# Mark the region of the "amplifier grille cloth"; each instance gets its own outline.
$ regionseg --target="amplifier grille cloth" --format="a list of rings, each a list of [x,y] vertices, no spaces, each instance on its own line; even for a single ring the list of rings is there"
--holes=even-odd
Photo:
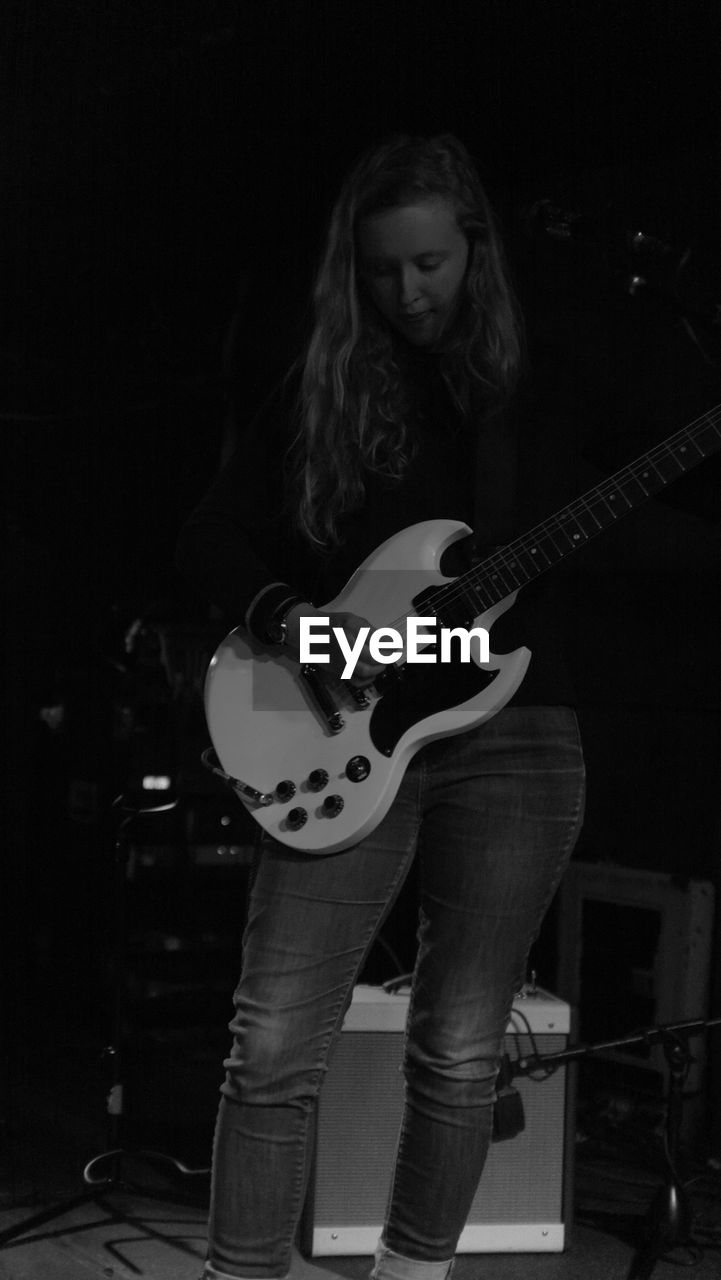
[[[314,1216],[316,1228],[339,1223],[350,1226],[383,1222],[403,1104],[403,1077],[401,1071],[402,1033],[365,1031],[342,1033],[322,1091],[319,1111]],[[514,1082],[523,1099],[526,1128],[512,1139],[492,1144],[482,1182],[472,1206],[469,1223],[561,1221],[563,1186],[563,1146],[565,1099],[565,1068],[540,1083],[518,1076]],[[566,1036],[537,1034],[535,1038],[539,1053],[559,1052],[568,1046]],[[507,1037],[505,1048],[511,1060],[532,1052],[528,1036]]]

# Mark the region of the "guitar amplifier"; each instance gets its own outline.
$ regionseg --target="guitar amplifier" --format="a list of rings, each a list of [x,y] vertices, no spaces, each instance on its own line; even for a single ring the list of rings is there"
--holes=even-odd
[[[301,1235],[301,1247],[309,1256],[373,1254],[384,1218],[404,1098],[402,1059],[404,1032],[409,1000],[408,991],[391,995],[379,987],[357,986],[321,1094],[317,1118],[316,1151]],[[535,1079],[519,1075],[513,1081],[522,1098],[525,1126],[515,1137],[492,1143],[485,1170],[459,1245],[459,1252],[559,1252],[564,1248],[565,1220],[570,1217],[573,1139],[571,1069],[563,1067],[550,1074],[535,1072]],[[570,1005],[537,988],[516,998],[503,1047],[512,1061],[535,1052],[549,1054],[567,1049],[570,1026]]]

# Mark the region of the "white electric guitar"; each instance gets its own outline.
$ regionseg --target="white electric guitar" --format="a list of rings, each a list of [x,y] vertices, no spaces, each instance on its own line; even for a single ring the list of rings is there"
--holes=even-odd
[[[227,779],[257,821],[273,838],[299,851],[324,855],[344,849],[367,837],[388,811],[409,761],[425,743],[483,724],[507,704],[523,680],[532,654],[525,648],[484,660],[471,645],[472,661],[412,663],[402,654],[363,691],[328,676],[323,665],[299,665],[280,647],[268,651],[236,628],[224,639],[211,660],[205,686],[206,717],[219,766],[214,770]],[[520,589],[721,447],[721,406],[716,407],[458,578],[444,577],[438,568],[445,548],[471,532],[465,524],[444,519],[419,523],[390,538],[360,566],[337,598],[321,608],[321,613],[348,611],[366,618],[373,628],[400,627],[409,616],[433,616],[446,626],[483,627],[489,632],[499,615],[512,606]]]

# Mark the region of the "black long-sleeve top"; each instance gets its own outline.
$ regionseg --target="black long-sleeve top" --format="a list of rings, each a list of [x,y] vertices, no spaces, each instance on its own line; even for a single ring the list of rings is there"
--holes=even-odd
[[[221,609],[229,627],[247,624],[252,631],[254,605],[273,583],[282,583],[318,608],[334,598],[361,562],[385,540],[414,522],[442,518],[466,522],[475,536],[450,548],[442,569],[447,573],[463,572],[492,546],[501,544],[548,512],[535,510],[524,494],[534,489],[533,478],[524,475],[523,456],[518,457],[518,414],[463,421],[450,400],[436,358],[425,356],[411,359],[414,452],[400,482],[368,473],[363,507],[341,518],[341,544],[330,555],[314,551],[295,530],[288,505],[285,460],[292,431],[296,386],[290,378],[257,414],[244,439],[184,525],[178,542],[177,561],[180,571],[204,597]],[[493,627],[489,647],[498,654],[525,644],[533,652],[529,670],[512,702],[523,705],[573,703],[573,693],[562,656],[560,631],[551,585],[542,580],[523,589],[516,604]]]

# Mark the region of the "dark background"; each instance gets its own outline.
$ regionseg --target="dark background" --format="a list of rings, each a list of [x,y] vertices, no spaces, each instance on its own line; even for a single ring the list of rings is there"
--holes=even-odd
[[[2,157],[3,291],[0,365],[8,576],[7,609],[8,834],[3,869],[10,1025],[25,1027],[58,962],[75,978],[74,1002],[94,1001],[109,911],[108,802],[142,768],[184,768],[192,821],[212,823],[219,796],[196,776],[204,735],[197,696],[197,664],[208,614],[175,578],[171,560],[178,527],[216,468],[222,452],[292,355],[306,328],[305,302],[333,193],[358,150],[393,130],[456,132],[475,154],[504,226],[538,386],[537,473],[563,475],[570,499],[589,470],[616,467],[720,400],[721,329],[682,322],[674,302],[713,318],[721,300],[718,5],[707,1],[486,3],[175,0],[11,3],[5,6]],[[564,605],[589,766],[589,807],[578,856],[719,881],[719,467],[715,458],[642,511],[567,576]],[[227,930],[237,948],[237,923],[217,878],[203,890],[176,873],[172,848],[189,834],[187,824],[142,838],[167,850],[167,865],[148,857],[153,886],[135,903],[145,934]],[[564,244],[530,227],[529,211],[542,198],[587,215],[586,237]],[[667,254],[640,260],[626,246],[623,230],[643,230],[669,246]],[[667,301],[631,296],[629,279],[640,270]],[[40,710],[63,705],[63,728],[50,730]],[[135,619],[142,623],[130,652],[124,638]],[[721,974],[714,974],[715,1004],[721,1010]]]

